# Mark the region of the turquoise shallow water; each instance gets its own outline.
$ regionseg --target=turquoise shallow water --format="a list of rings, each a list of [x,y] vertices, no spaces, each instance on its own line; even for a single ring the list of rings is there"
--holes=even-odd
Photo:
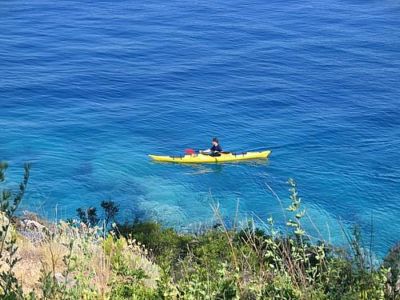
[[[374,234],[374,250],[382,254],[399,238],[400,146],[400,5],[395,1],[240,1],[149,1],[145,3],[100,1],[92,2],[63,0],[28,3],[21,1],[2,3],[0,10],[0,159],[11,162],[9,185],[18,182],[23,161],[33,161],[33,170],[29,191],[22,208],[36,211],[50,218],[74,216],[76,207],[94,205],[109,197],[121,205],[121,218],[142,217],[157,218],[166,224],[185,229],[212,218],[210,203],[218,201],[223,214],[228,219],[234,216],[238,200],[242,217],[255,215],[264,220],[271,215],[279,221],[283,220],[280,204],[265,185],[270,185],[286,205],[288,196],[286,182],[288,177],[295,177],[308,212],[324,237],[339,243],[343,241],[337,219],[346,227],[359,223],[368,237],[372,227]],[[273,153],[268,163],[192,166],[156,164],[148,161],[147,153],[181,154],[184,148],[206,149],[212,136],[218,136],[224,148],[232,151],[272,149]]]

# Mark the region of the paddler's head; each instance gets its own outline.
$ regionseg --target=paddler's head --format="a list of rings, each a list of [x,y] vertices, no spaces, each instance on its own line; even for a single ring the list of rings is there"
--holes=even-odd
[[[212,139],[212,144],[215,146],[217,146],[219,143],[218,139],[215,137]]]

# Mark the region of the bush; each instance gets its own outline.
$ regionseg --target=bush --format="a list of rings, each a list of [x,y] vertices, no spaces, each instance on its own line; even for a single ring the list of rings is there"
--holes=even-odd
[[[23,299],[23,292],[22,287],[19,281],[15,276],[14,269],[19,260],[16,254],[18,250],[14,229],[11,221],[16,211],[22,200],[26,190],[30,174],[30,164],[25,164],[23,181],[20,183],[18,192],[14,194],[11,190],[7,189],[0,190],[0,271],[0,294],[3,299]],[[5,162],[0,162],[0,183],[5,182],[5,174],[8,166]]]
[[[134,239],[138,242],[145,245],[150,252],[156,259],[159,262],[166,259],[172,262],[176,262],[181,258],[185,256],[188,250],[188,245],[192,240],[192,236],[189,235],[179,234],[174,230],[170,228],[164,228],[158,223],[149,221],[141,222],[137,221],[131,224],[127,223],[117,225],[118,231],[120,235],[126,238],[130,237]]]
[[[305,214],[294,180],[289,180],[291,204],[288,208],[289,219],[287,225],[291,233],[283,236],[276,230],[272,219],[268,220],[270,227],[268,231],[259,230],[251,223],[241,229],[228,229],[220,217],[219,225],[209,229],[198,235],[182,234],[170,228],[163,228],[160,224],[150,221],[119,224],[110,232],[95,226],[99,222],[95,208],[77,210],[82,223],[69,223],[61,222],[43,230],[40,243],[31,243],[28,262],[20,261],[16,244],[17,233],[10,222],[25,192],[29,176],[29,166],[25,167],[25,176],[16,195],[6,189],[0,193],[1,206],[0,225],[0,293],[1,299],[149,299],[297,299],[301,300],[312,299],[399,299],[400,245],[393,247],[380,267],[373,266],[365,253],[359,231],[348,237],[352,252],[327,246],[323,242],[311,243],[302,224],[302,219]],[[24,264],[25,269],[37,267],[35,259],[41,262],[40,278],[29,295],[14,272],[15,267]],[[112,222],[119,210],[112,201],[103,201],[101,206],[105,211],[105,223]],[[4,181],[7,165],[3,163],[0,167],[0,183]]]
[[[400,299],[400,242],[398,244],[392,247],[387,255],[384,260],[383,266],[390,270],[388,276],[388,287],[387,296],[391,299]]]

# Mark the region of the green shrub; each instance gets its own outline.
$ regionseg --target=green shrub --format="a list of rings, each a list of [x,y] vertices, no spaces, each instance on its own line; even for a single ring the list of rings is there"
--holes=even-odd
[[[16,254],[18,249],[16,241],[16,235],[13,231],[13,227],[11,221],[16,211],[22,200],[26,190],[30,174],[30,164],[25,164],[24,169],[24,177],[22,182],[20,183],[18,192],[14,194],[11,190],[7,189],[0,190],[0,271],[0,294],[3,299],[24,299],[22,287],[15,275],[13,270],[19,259]],[[5,182],[5,174],[8,167],[7,163],[0,162],[0,183]]]
[[[59,246],[63,259],[62,272],[57,281],[54,259],[50,271],[43,262],[38,291],[26,296],[12,269],[18,262],[15,232],[10,221],[23,197],[29,177],[29,168],[27,164],[23,182],[15,195],[7,189],[0,193],[1,222],[0,227],[0,257],[2,265],[0,276],[0,299],[136,299],[140,300],[177,299],[242,299],[249,300],[266,299],[333,300],[346,299],[350,300],[399,299],[397,282],[400,274],[400,245],[393,247],[380,267],[372,265],[372,259],[366,254],[359,230],[347,236],[351,251],[330,247],[323,242],[311,243],[301,221],[305,214],[294,180],[289,180],[290,204],[287,210],[289,235],[282,235],[275,229],[273,219],[268,220],[270,228],[264,231],[256,228],[251,221],[246,227],[227,229],[221,217],[220,224],[199,234],[182,234],[151,221],[119,224],[110,232],[106,231],[107,226],[99,228],[92,225],[99,223],[95,209],[78,209],[78,216],[87,225],[61,222],[48,231],[43,243],[47,243],[53,260],[52,246]],[[114,220],[119,210],[112,201],[103,201],[101,206],[105,211],[105,225]],[[4,181],[7,164],[1,163],[0,168],[0,183]]]
[[[131,224],[126,223],[117,225],[118,231],[123,237],[131,237],[140,243],[145,245],[145,246],[155,257],[158,262],[167,259],[173,262],[175,262],[186,255],[188,249],[188,245],[192,238],[190,235],[179,234],[171,228],[163,228],[160,224],[155,222],[146,221],[144,222],[135,222]]]
[[[389,252],[384,259],[383,266],[389,270],[388,280],[388,284],[387,297],[391,299],[396,300],[400,299],[400,242],[391,248]]]

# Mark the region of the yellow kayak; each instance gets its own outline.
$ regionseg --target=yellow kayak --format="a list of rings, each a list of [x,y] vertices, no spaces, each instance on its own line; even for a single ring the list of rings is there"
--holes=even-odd
[[[249,160],[262,159],[267,159],[271,152],[269,149],[265,151],[253,152],[247,152],[238,154],[229,152],[221,153],[220,156],[212,156],[205,154],[200,154],[202,153],[192,155],[176,156],[168,156],[148,155],[155,161],[162,162],[185,163],[212,163],[229,162]]]

